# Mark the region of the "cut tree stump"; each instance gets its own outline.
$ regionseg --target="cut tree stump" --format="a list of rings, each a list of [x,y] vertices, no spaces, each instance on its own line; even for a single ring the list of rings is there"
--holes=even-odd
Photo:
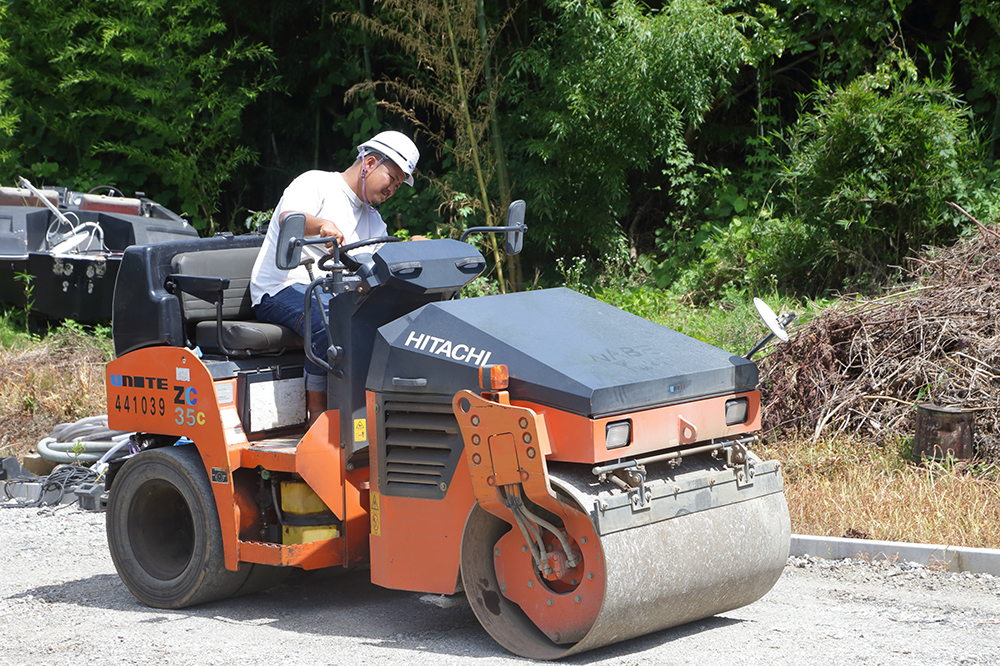
[[[970,460],[973,456],[973,424],[974,412],[962,410],[958,408],[928,404],[922,404],[917,406],[916,429],[913,447],[912,457],[915,462],[919,462],[923,459],[944,460],[950,458],[957,460]]]

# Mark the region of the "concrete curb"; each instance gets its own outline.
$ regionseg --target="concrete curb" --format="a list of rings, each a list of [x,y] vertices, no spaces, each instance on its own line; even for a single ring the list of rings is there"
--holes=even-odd
[[[825,559],[855,558],[869,560],[899,560],[954,572],[985,573],[1000,577],[1000,549],[972,548],[843,538],[798,535],[792,534],[790,556],[802,557],[807,555]]]

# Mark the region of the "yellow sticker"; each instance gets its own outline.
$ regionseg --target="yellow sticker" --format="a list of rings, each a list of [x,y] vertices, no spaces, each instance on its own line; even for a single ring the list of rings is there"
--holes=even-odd
[[[371,492],[370,497],[371,534],[374,536],[380,536],[380,522],[379,499],[379,494],[376,492]]]
[[[354,442],[362,442],[367,440],[366,427],[366,419],[354,419]]]

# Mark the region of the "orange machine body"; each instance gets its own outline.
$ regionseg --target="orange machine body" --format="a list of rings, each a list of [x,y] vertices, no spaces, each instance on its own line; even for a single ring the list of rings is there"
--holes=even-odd
[[[493,434],[483,443],[469,424],[460,422],[464,443],[461,459],[442,499],[391,496],[378,492],[375,482],[386,470],[378,455],[378,430],[369,427],[371,467],[349,465],[344,447],[340,446],[337,411],[326,412],[304,435],[250,440],[240,423],[235,378],[214,380],[208,368],[190,348],[152,347],[131,352],[109,363],[107,370],[109,427],[190,440],[199,451],[212,484],[221,524],[227,568],[235,570],[241,561],[309,569],[370,563],[372,582],[388,588],[444,594],[454,593],[458,584],[462,530],[474,504],[502,515],[495,489],[485,478],[520,474],[526,460],[596,463],[718,437],[730,437],[759,429],[760,397],[757,391],[593,419],[538,405],[511,405],[503,392],[506,407],[498,405],[495,412],[529,417],[535,444],[517,456],[524,429],[500,427],[504,422],[493,420]],[[262,523],[254,499],[256,475],[260,469],[294,474],[308,484],[340,522],[343,531],[335,538],[288,545],[265,542],[258,537]],[[607,424],[629,420],[633,435],[627,451],[604,449]],[[747,422],[722,428],[726,400],[748,398]],[[376,423],[373,394],[368,394],[368,424]],[[496,472],[483,476],[469,472],[488,468]],[[545,496],[531,498],[545,505]],[[511,483],[505,477],[494,485]]]
[[[390,588],[441,594],[453,594],[458,582],[462,534],[466,519],[477,501],[480,506],[512,523],[513,519],[497,500],[496,487],[520,482],[521,473],[532,469],[533,479],[542,486],[523,483],[533,502],[563,512],[566,508],[544,492],[545,461],[593,463],[667,449],[707,439],[737,437],[760,429],[760,396],[757,390],[737,395],[693,401],[680,406],[666,406],[605,418],[592,419],[539,405],[512,404],[506,392],[482,394],[490,399],[479,398],[479,410],[491,407],[492,420],[477,427],[463,421],[462,415],[456,412],[464,443],[462,458],[442,500],[395,496],[378,493],[378,482],[388,474],[386,461],[379,458],[377,442],[372,447],[371,572],[374,583]],[[633,424],[634,440],[628,450],[606,451],[604,441],[607,424],[628,419]],[[743,398],[749,403],[746,422],[720,428],[714,424],[725,423],[725,402]],[[369,423],[376,423],[373,395],[369,394]],[[655,432],[677,433],[668,446]],[[585,525],[588,521],[560,515],[565,520]],[[530,569],[530,558],[518,564]],[[523,442],[527,433],[532,443]]]

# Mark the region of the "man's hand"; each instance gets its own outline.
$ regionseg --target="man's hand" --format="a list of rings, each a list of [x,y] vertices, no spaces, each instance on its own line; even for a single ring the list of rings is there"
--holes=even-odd
[[[332,221],[315,218],[322,222],[317,234],[321,237],[333,237],[337,242],[339,247],[340,246],[344,245],[344,236],[337,226]],[[327,243],[326,247],[332,250],[332,243]]]

